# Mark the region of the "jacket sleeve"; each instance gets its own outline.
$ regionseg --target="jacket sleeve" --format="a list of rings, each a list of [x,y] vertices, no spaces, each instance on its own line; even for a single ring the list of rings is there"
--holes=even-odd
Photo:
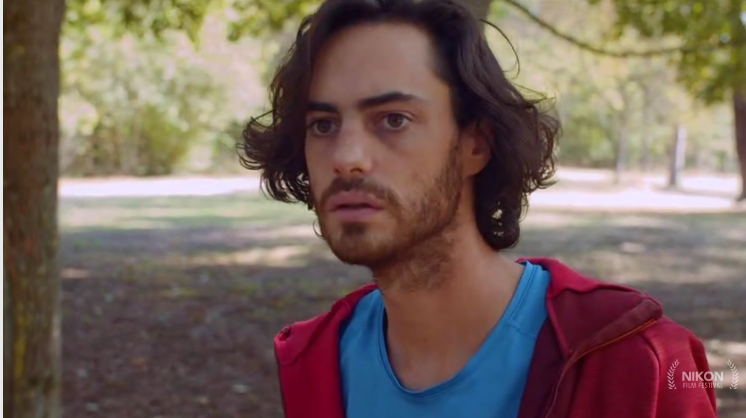
[[[715,389],[710,382],[689,381],[684,379],[684,373],[695,373],[711,371],[703,344],[687,329],[664,317],[657,325],[646,330],[643,336],[649,344],[658,361],[658,382],[655,418],[717,418],[717,410]]]

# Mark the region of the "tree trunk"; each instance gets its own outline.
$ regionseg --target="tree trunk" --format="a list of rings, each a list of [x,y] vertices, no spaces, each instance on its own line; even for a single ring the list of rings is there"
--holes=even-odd
[[[685,166],[686,158],[686,148],[687,132],[685,127],[681,124],[677,124],[675,128],[674,138],[672,144],[670,162],[668,188],[678,188],[680,184],[680,176]]]
[[[746,200],[746,93],[735,92],[733,99],[736,149],[740,167],[741,185],[741,191],[736,201],[742,201]]]
[[[615,170],[614,183],[617,185],[621,185],[626,166],[627,157],[628,141],[626,122],[623,122],[619,128],[617,143]]]
[[[4,416],[15,418],[47,418],[59,416],[60,358],[60,329],[59,296],[56,255],[58,242],[57,213],[58,150],[59,142],[58,101],[60,85],[59,41],[65,0],[7,0],[4,5],[4,154],[4,266],[5,311],[4,326],[10,326],[10,338],[4,340],[6,366],[4,370]]]
[[[488,17],[492,0],[458,0],[459,3],[465,6],[479,19],[486,20]]]
[[[650,170],[650,129],[653,124],[652,117],[652,93],[650,84],[647,82],[643,84],[644,93],[643,102],[643,118],[642,125],[644,129],[641,141],[641,168],[643,173],[648,173]]]

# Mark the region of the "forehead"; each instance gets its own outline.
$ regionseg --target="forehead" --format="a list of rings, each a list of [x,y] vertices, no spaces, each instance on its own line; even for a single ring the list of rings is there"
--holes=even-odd
[[[448,94],[448,88],[437,76],[434,71],[434,53],[430,39],[425,31],[413,25],[400,23],[377,23],[360,25],[343,30],[330,39],[319,54],[310,88],[310,100],[336,103],[342,105],[367,97],[374,96],[393,91],[415,94],[425,98],[436,98],[443,93]]]

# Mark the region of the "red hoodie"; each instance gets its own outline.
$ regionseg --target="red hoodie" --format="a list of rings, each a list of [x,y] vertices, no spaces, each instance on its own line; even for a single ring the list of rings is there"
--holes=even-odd
[[[657,301],[635,290],[586,278],[557,261],[550,259],[526,259],[531,263],[541,265],[549,271],[551,280],[546,296],[548,318],[538,336],[518,418],[695,418],[717,417],[715,392],[713,388],[684,388],[681,372],[707,372],[709,368],[703,345],[693,334],[663,315],[661,306]],[[278,365],[283,406],[286,418],[344,418],[339,361],[339,327],[352,313],[357,302],[376,287],[369,284],[334,303],[330,311],[315,318],[285,327],[275,338],[275,349]],[[499,390],[499,377],[495,376],[495,391]]]

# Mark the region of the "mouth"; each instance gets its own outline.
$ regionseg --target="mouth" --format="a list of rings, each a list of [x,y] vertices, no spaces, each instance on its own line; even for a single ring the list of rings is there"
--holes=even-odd
[[[383,210],[383,206],[379,203],[371,196],[365,194],[353,192],[343,192],[331,197],[328,203],[331,214],[341,221],[357,222],[362,221]]]
[[[363,203],[345,203],[336,205],[333,209],[333,211],[346,210],[354,210],[375,209],[373,210],[381,209],[380,207],[367,203],[361,202]]]

